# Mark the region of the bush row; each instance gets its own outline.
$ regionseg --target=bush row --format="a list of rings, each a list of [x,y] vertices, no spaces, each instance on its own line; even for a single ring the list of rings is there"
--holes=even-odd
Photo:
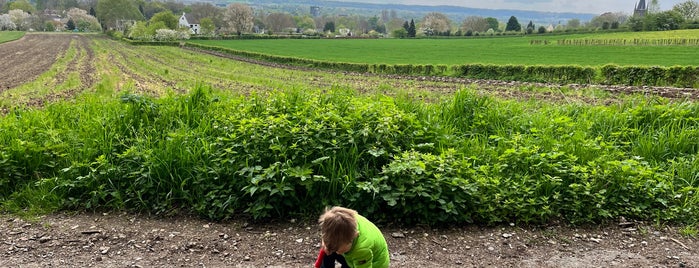
[[[699,67],[694,67],[688,66],[686,67],[678,66],[666,68],[662,67],[646,67],[626,66],[606,65],[601,68],[602,79],[602,83],[606,84],[621,85],[646,86],[670,86],[691,88],[695,88],[699,87]]]
[[[575,223],[606,221],[622,216],[637,219],[650,219],[689,222],[699,217],[699,182],[694,175],[699,170],[697,106],[623,105],[589,110],[583,107],[514,107],[466,91],[458,92],[453,99],[431,104],[378,96],[360,97],[350,90],[334,89],[322,92],[302,89],[247,96],[214,95],[200,88],[189,95],[154,99],[125,93],[117,103],[96,99],[82,102],[53,104],[42,110],[17,110],[0,119],[0,202],[22,206],[44,201],[63,209],[122,209],[160,214],[192,212],[209,219],[226,219],[243,215],[255,218],[284,218],[318,214],[325,205],[342,205],[354,208],[379,221],[436,224],[472,223],[491,224],[514,222],[546,223],[557,219]],[[651,140],[657,150],[642,152],[644,139]]]
[[[353,72],[365,72],[381,74],[391,74],[425,76],[451,76],[467,78],[517,81],[554,83],[567,84],[571,83],[580,84],[588,84],[592,83],[614,85],[655,86],[699,87],[699,68],[689,66],[661,67],[618,66],[608,65],[601,68],[577,66],[573,65],[552,66],[530,65],[501,65],[471,64],[447,66],[447,65],[391,64],[371,64],[334,62],[272,55],[190,43],[186,43],[185,46],[215,51],[277,63]]]
[[[565,39],[557,40],[557,45],[589,46],[660,46],[676,46],[680,45],[687,46],[695,46],[699,45],[699,39],[684,39],[676,38],[674,39]]]

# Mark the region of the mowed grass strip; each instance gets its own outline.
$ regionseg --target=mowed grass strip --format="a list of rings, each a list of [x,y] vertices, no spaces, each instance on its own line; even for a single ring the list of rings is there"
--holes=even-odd
[[[24,36],[25,32],[7,31],[0,31],[0,43],[3,43],[11,41],[16,40]]]
[[[629,33],[565,35],[538,35],[523,37],[486,38],[468,39],[341,39],[297,40],[192,40],[191,42],[265,54],[338,62],[381,64],[477,64],[560,65],[602,66],[607,64],[643,66],[699,66],[699,47],[695,46],[560,46],[555,44],[555,40],[563,39],[596,38],[616,39],[621,38],[684,38],[697,38],[699,31],[671,31],[664,34],[652,33],[647,34]],[[547,45],[532,45],[531,41],[544,39],[554,41]]]

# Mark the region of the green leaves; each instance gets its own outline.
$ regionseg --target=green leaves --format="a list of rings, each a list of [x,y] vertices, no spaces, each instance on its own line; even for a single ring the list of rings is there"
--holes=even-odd
[[[573,105],[556,107],[537,103],[505,102],[464,90],[436,104],[381,96],[357,96],[353,91],[336,87],[322,92],[297,89],[250,96],[218,96],[203,87],[187,95],[157,99],[127,94],[119,100],[86,102],[78,109],[71,105],[49,106],[47,110],[17,112],[0,120],[0,184],[4,208],[29,206],[36,201],[36,208],[123,209],[158,214],[189,212],[214,220],[243,216],[259,219],[314,215],[328,205],[350,206],[377,220],[416,224],[442,224],[519,222],[537,224],[560,220],[578,224],[609,220],[618,217],[690,222],[699,216],[697,140],[699,136],[696,104],[631,104],[596,107]]]

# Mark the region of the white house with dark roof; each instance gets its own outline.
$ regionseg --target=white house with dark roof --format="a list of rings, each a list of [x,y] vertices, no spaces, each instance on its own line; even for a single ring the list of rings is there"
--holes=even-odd
[[[191,34],[199,34],[200,32],[200,25],[198,19],[195,19],[188,15],[184,13],[183,13],[179,20],[179,26],[185,28],[189,28],[191,32]]]

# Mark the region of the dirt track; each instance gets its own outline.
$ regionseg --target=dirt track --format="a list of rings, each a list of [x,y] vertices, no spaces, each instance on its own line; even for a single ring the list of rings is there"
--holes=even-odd
[[[66,215],[62,214],[45,216],[36,221],[27,221],[0,214],[0,267],[311,267],[319,248],[318,230],[314,222],[292,220],[270,223],[250,223],[244,220],[214,223],[182,216],[167,219],[119,213],[115,215],[97,214]],[[655,228],[646,224],[622,222],[618,224],[581,228],[557,226],[541,227],[508,226],[500,227],[482,227],[470,226],[441,229],[418,227],[405,228],[381,226],[391,251],[392,267],[699,267],[699,241],[678,235],[677,230],[669,227]]]

